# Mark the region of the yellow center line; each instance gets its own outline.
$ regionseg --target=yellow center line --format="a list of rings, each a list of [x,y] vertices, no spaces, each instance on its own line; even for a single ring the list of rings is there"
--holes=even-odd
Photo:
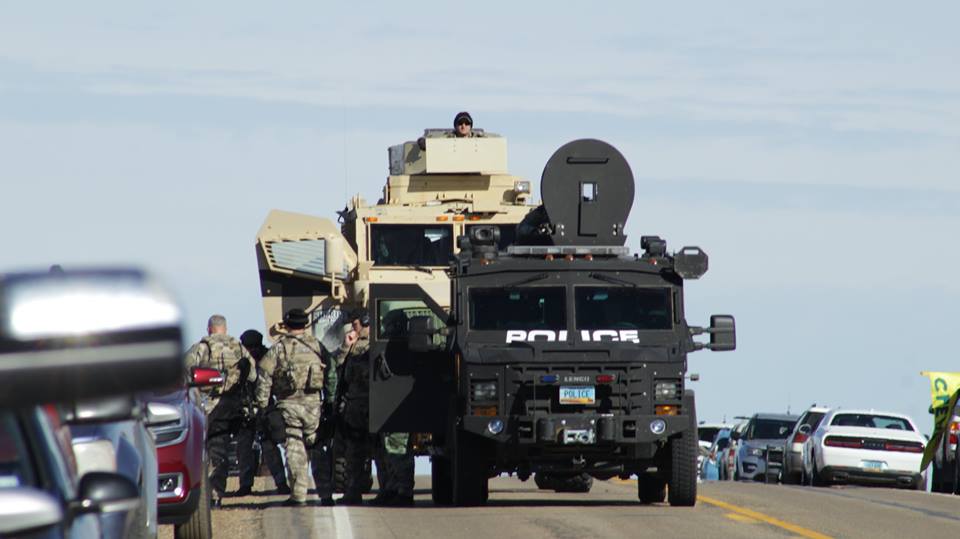
[[[743,517],[768,524],[791,532],[801,537],[809,539],[832,539],[832,537],[798,525],[778,519],[756,511],[702,495],[698,495],[697,500],[704,503],[726,510]],[[615,482],[623,484],[636,483],[634,479],[626,480],[614,478]],[[728,513],[727,518],[733,518]]]
[[[791,532],[801,537],[812,539],[831,539],[830,536],[817,532],[789,522],[783,521],[759,512],[705,496],[699,495],[698,501],[768,524]]]

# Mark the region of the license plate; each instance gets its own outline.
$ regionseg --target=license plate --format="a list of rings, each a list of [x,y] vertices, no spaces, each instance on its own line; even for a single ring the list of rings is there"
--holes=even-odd
[[[560,386],[559,400],[560,404],[595,404],[595,387],[591,386]]]
[[[865,471],[872,471],[879,472],[883,470],[884,466],[884,462],[880,461],[864,460],[862,462],[862,466]]]

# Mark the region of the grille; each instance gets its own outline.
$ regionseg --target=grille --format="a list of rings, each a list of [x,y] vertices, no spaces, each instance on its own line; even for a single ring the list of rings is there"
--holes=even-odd
[[[507,381],[510,393],[514,396],[512,413],[518,415],[530,415],[550,413],[571,414],[611,414],[621,415],[651,413],[650,406],[651,399],[645,393],[648,389],[649,381],[642,378],[643,367],[599,365],[594,364],[586,366],[512,366],[508,368]],[[595,404],[560,405],[559,400],[559,388],[562,383],[544,384],[539,381],[543,375],[555,375],[560,379],[565,375],[588,375],[592,381],[598,374],[613,374],[616,378],[614,382],[607,384],[592,384],[596,387]]]

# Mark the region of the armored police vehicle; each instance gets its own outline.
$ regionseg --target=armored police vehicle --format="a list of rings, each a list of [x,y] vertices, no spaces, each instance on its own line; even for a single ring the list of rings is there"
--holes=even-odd
[[[450,312],[420,283],[370,283],[368,301],[374,322],[371,329],[371,429],[433,433],[433,499],[440,504],[473,505],[486,502],[488,478],[506,472],[527,479],[532,473],[563,474],[585,473],[600,479],[638,477],[638,498],[646,504],[668,500],[673,505],[694,505],[696,498],[697,420],[693,392],[684,387],[688,353],[701,349],[734,350],[735,332],[733,316],[713,315],[708,329],[689,326],[684,318],[683,281],[701,277],[708,268],[707,254],[693,246],[669,255],[665,241],[653,235],[641,238],[642,254],[631,254],[625,244],[624,226],[634,199],[633,177],[627,161],[614,147],[597,140],[578,140],[561,147],[546,164],[541,181],[543,206],[529,213],[506,246],[501,227],[479,225],[458,238],[459,251],[450,264]],[[709,333],[709,342],[694,341],[694,335]]]

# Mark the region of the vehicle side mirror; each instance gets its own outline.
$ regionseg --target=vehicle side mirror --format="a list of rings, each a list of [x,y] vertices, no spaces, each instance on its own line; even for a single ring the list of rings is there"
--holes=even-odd
[[[28,532],[34,532],[61,523],[63,519],[63,513],[60,503],[51,495],[44,491],[30,487],[18,487],[7,489],[0,489],[0,513],[0,536],[7,537],[24,535]]]
[[[88,399],[75,402],[72,406],[68,407],[65,419],[66,422],[73,425],[122,421],[138,418],[142,411],[136,399],[131,395],[110,397],[96,399]]]
[[[219,385],[224,382],[224,377],[222,372],[216,369],[197,367],[193,367],[191,370],[191,374],[189,384],[192,387],[209,387]]]
[[[81,477],[78,488],[78,499],[70,504],[75,514],[124,512],[134,510],[139,503],[139,489],[131,480],[120,474],[108,472],[89,472]]]
[[[710,343],[706,346],[713,351],[732,351],[736,349],[736,337],[735,320],[733,316],[729,315],[712,315],[710,321],[710,326],[709,330],[710,336]]]
[[[146,425],[151,426],[180,422],[181,417],[180,409],[176,406],[159,402],[149,402],[146,408]]]
[[[19,406],[121,395],[171,386],[183,377],[183,356],[180,309],[169,294],[150,276],[136,269],[104,269],[83,271],[12,273],[0,277],[0,407]]]
[[[808,424],[803,424],[798,428],[798,432],[802,434],[809,435],[812,431],[812,427]]]
[[[427,352],[436,349],[433,338],[436,333],[433,316],[416,316],[411,318],[408,323],[408,341],[409,349],[414,352]]]

